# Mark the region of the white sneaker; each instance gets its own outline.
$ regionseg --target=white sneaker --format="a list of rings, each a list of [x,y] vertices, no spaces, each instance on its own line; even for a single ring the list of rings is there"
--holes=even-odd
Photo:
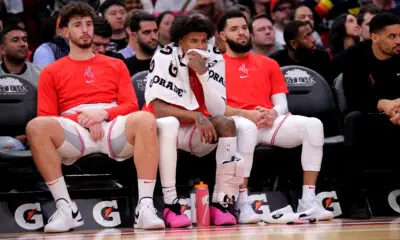
[[[56,203],[57,209],[55,213],[49,218],[48,223],[44,228],[44,232],[66,232],[72,229],[83,225],[84,223],[83,219],[78,209],[76,204],[74,202],[70,203],[63,199],[59,199]]]
[[[316,221],[316,220],[312,218],[310,214],[311,213],[310,211],[295,213],[290,205],[288,205],[285,207],[277,210],[270,213],[263,221],[270,224],[295,224],[312,223]]]
[[[332,212],[327,210],[323,207],[321,202],[316,199],[312,200],[311,202],[307,202],[307,203],[300,199],[299,198],[299,202],[297,210],[299,212],[306,211],[310,211],[312,212],[311,215],[314,219],[315,218],[320,221],[329,220],[333,219],[333,214]]]
[[[237,202],[236,204],[240,211],[239,216],[239,220],[237,221],[241,224],[248,224],[257,223],[261,221],[261,214],[257,214],[253,209],[250,202]]]
[[[161,229],[165,228],[165,226],[164,221],[157,216],[157,211],[154,206],[153,203],[152,199],[148,198],[144,198],[146,199],[141,199],[135,211],[135,219],[134,228],[139,229]]]

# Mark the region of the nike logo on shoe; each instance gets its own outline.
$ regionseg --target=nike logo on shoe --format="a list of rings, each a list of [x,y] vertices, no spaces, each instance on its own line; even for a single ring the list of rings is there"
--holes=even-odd
[[[137,224],[138,223],[139,213],[136,213],[135,216],[134,223]]]
[[[282,217],[284,215],[282,214],[276,214],[272,215],[272,218],[274,219],[278,219]]]
[[[75,212],[71,210],[73,219],[74,219],[78,216],[79,212],[79,210],[75,210],[77,211]]]

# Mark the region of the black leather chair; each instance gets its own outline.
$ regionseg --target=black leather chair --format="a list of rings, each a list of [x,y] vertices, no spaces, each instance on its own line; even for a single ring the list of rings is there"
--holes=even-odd
[[[344,93],[343,84],[343,74],[339,74],[334,81],[333,86],[333,91],[335,95],[336,102],[340,112],[341,116],[343,117],[347,110],[347,103],[346,98]]]
[[[286,66],[281,68],[287,84],[289,92],[288,97],[288,105],[289,111],[293,114],[301,115],[309,117],[315,117],[321,120],[324,125],[325,137],[325,145],[339,144],[343,144],[343,137],[340,132],[339,113],[335,103],[331,89],[325,79],[318,73],[310,69],[300,66]]]
[[[146,83],[145,79],[148,73],[148,71],[146,70],[137,73],[131,77],[132,82],[137,98],[139,106],[139,108],[140,110],[145,103],[144,91],[145,92]]]
[[[3,74],[0,77],[0,136],[10,136],[25,135],[25,128],[27,123],[36,116],[37,108],[37,88],[31,83],[25,79],[15,75]],[[31,160],[31,154],[29,150],[25,151],[14,151],[0,150],[0,165],[23,160]]]

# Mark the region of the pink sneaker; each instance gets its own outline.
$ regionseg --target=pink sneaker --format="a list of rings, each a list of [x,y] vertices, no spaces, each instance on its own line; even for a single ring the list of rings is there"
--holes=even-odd
[[[174,204],[165,204],[165,207],[163,211],[163,217],[166,227],[173,228],[181,228],[185,227],[192,226],[192,222],[188,218],[181,209],[181,205],[178,203]]]
[[[229,210],[230,206],[226,207],[225,207],[218,203],[211,203],[210,206],[210,216],[211,224],[214,225],[218,226],[223,225],[236,225],[237,223],[237,218]]]

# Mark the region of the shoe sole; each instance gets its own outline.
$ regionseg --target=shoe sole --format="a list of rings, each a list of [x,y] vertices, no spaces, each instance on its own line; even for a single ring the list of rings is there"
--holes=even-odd
[[[158,224],[151,226],[147,226],[146,228],[142,226],[139,226],[139,224],[135,224],[134,227],[136,229],[152,230],[159,229],[165,229],[165,225],[163,224]]]
[[[73,226],[69,228],[46,228],[45,226],[44,231],[46,233],[56,233],[67,232],[75,228],[77,228],[83,225],[85,223],[82,221],[80,222],[76,222],[78,223]]]

